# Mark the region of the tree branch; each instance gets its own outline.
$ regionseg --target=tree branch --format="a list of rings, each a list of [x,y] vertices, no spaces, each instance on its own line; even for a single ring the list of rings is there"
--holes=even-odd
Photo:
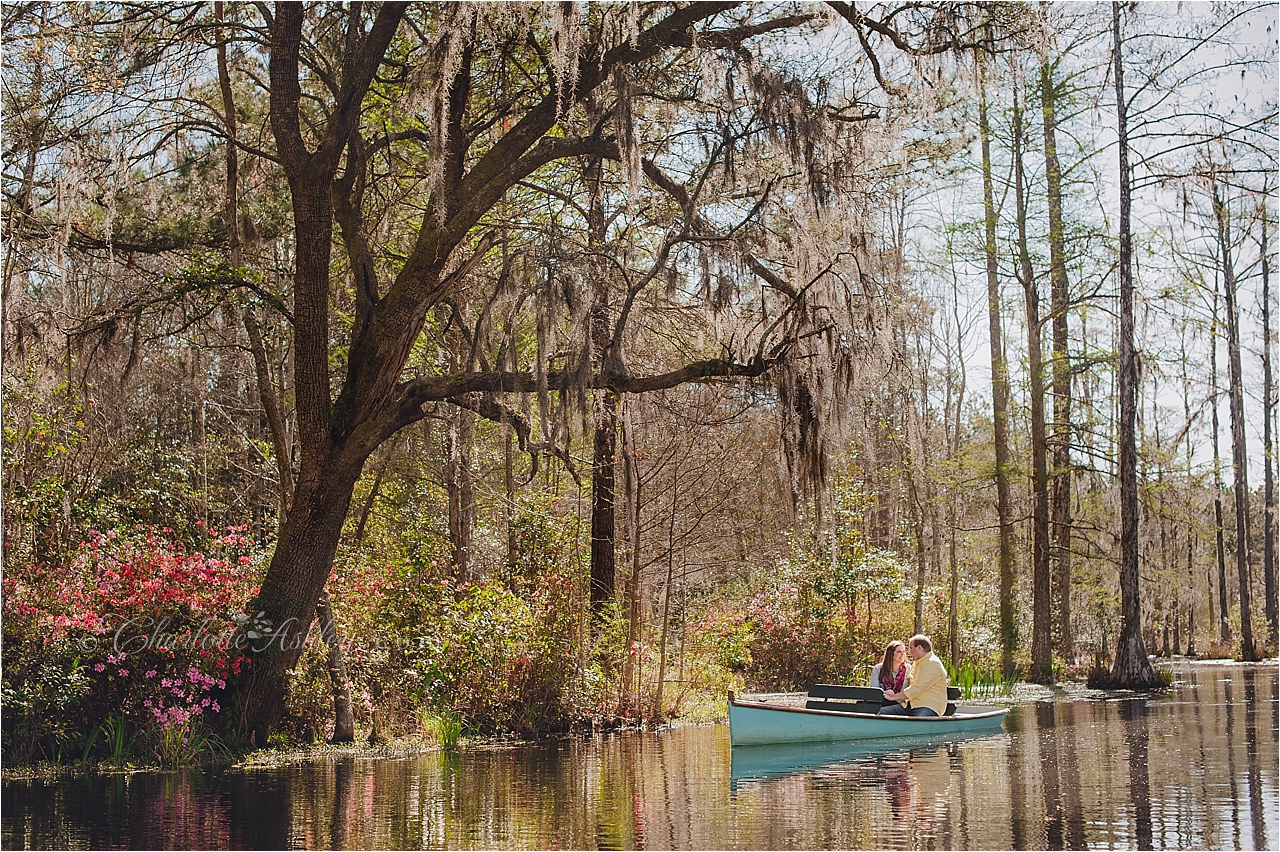
[[[490,371],[415,378],[401,384],[397,390],[399,415],[411,417],[404,423],[413,422],[412,410],[432,401],[454,401],[467,394],[481,392],[534,393],[540,388],[537,376],[529,372]],[[686,383],[722,378],[756,378],[767,372],[779,362],[779,356],[757,357],[743,364],[730,359],[708,359],[689,363],[670,371],[650,376],[636,376],[619,372],[595,374],[585,386],[594,389],[611,389],[618,393],[642,393],[673,388]],[[576,372],[554,372],[547,374],[545,388],[555,391],[565,391],[580,385],[580,375]]]

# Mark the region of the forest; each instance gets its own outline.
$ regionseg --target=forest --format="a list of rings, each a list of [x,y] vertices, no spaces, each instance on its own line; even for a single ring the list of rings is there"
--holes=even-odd
[[[1278,181],[1276,3],[217,3],[7,3],[3,7],[3,758],[12,764],[133,759],[180,765],[225,748],[406,737],[519,736],[724,717],[725,690],[795,691],[817,682],[861,683],[889,640],[927,633],[959,682],[1162,686],[1161,656],[1265,659],[1278,649],[1272,265]]]

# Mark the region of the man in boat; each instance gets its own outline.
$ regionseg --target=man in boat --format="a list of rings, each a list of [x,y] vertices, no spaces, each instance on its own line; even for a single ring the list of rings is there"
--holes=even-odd
[[[946,710],[949,678],[944,665],[932,651],[931,640],[926,636],[917,634],[909,640],[908,651],[914,662],[907,677],[907,685],[899,692],[885,691],[885,702],[900,702],[896,704],[887,704],[879,711],[880,715],[943,716]]]

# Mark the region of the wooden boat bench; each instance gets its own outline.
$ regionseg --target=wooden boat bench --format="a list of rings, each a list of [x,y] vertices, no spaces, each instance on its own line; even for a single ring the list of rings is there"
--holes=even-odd
[[[879,687],[865,686],[849,686],[826,684],[813,684],[808,692],[805,708],[809,709],[877,714],[884,703],[884,693]],[[958,687],[950,686],[947,691],[948,703],[944,716],[954,715],[961,693]]]

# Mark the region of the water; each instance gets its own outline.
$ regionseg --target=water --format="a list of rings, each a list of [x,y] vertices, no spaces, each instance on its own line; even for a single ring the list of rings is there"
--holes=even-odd
[[[0,802],[0,844],[8,848],[679,848],[706,849],[875,848],[971,849],[1191,848],[1264,849],[1280,846],[1277,733],[1280,722],[1277,666],[1178,664],[1176,689],[1155,698],[1071,697],[1020,705],[1008,716],[1004,733],[940,746],[865,745],[730,748],[727,728],[713,726],[502,748],[467,749],[455,756],[432,753],[402,759],[337,756],[272,769],[234,769],[4,782]]]

